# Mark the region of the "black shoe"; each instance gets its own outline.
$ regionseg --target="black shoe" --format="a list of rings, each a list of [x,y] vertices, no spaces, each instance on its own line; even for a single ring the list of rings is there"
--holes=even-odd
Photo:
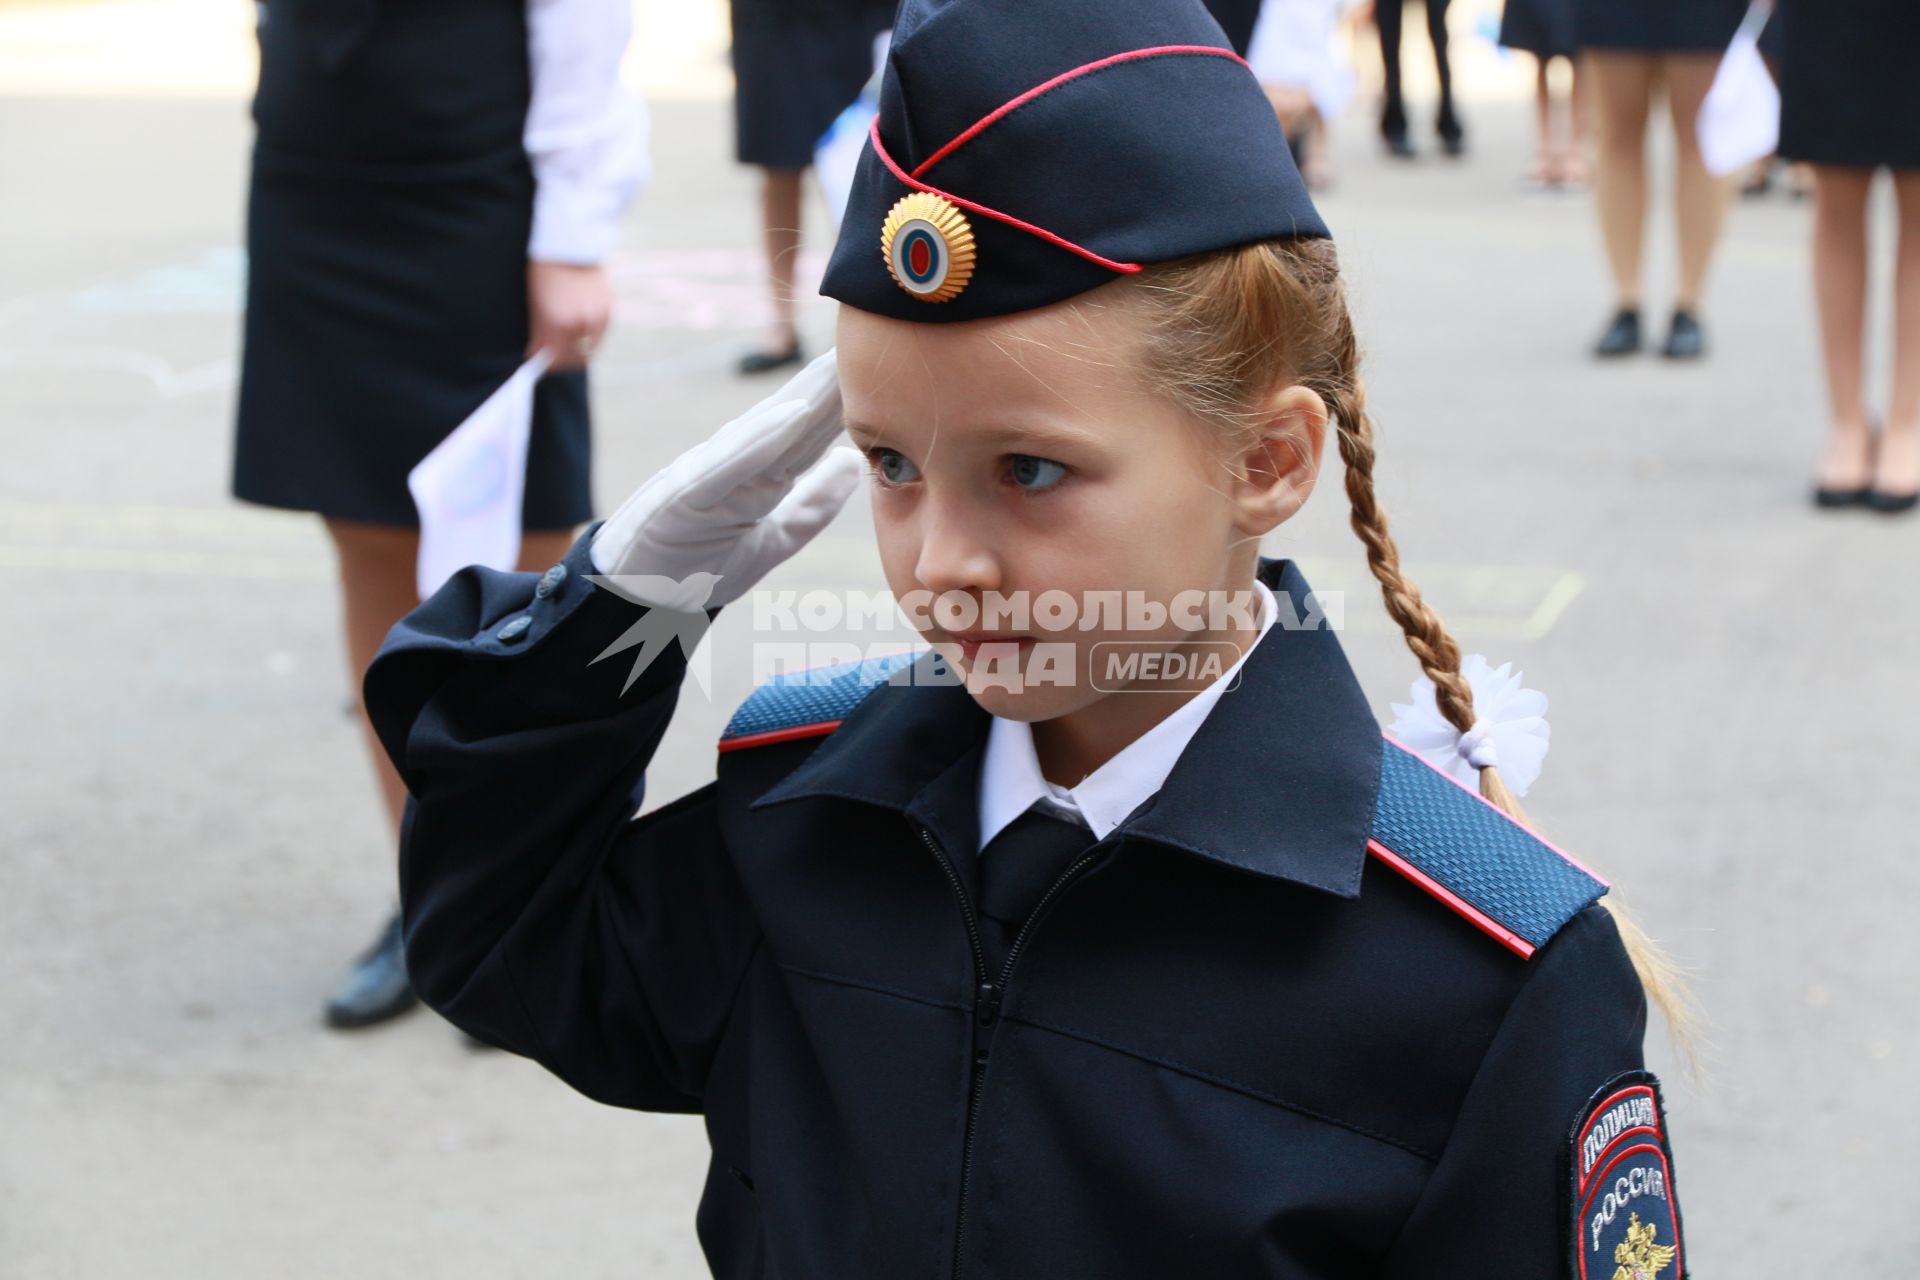
[[[1437,119],[1436,129],[1444,152],[1448,157],[1457,158],[1464,156],[1466,149],[1464,128],[1450,108],[1444,108]]]
[[[1849,487],[1836,487],[1818,483],[1811,494],[1816,508],[1831,510],[1859,506],[1872,506],[1875,492],[1870,483]],[[1868,424],[1869,462],[1876,455],[1880,446],[1880,428],[1876,425]]]
[[[783,351],[759,350],[742,355],[738,363],[738,371],[744,375],[758,374],[801,363],[803,359],[802,347],[797,339]]]
[[[1404,109],[1390,107],[1383,111],[1380,129],[1383,142],[1389,154],[1395,158],[1404,159],[1414,159],[1417,154],[1410,141]]]
[[[1813,491],[1813,502],[1816,507],[1829,510],[1869,504],[1873,492],[1869,487],[1835,488],[1819,484]]]
[[[373,946],[359,958],[354,968],[327,1002],[325,1014],[328,1025],[340,1029],[366,1027],[399,1016],[412,1008],[418,1002],[405,967],[400,918],[396,915],[390,920]]]
[[[1637,308],[1622,307],[1617,311],[1594,349],[1596,355],[1602,357],[1620,357],[1641,351],[1642,341],[1640,314]]]
[[[1882,514],[1898,514],[1913,511],[1920,503],[1920,491],[1911,493],[1897,494],[1874,489],[1866,491],[1865,504],[1876,512]]]
[[[1692,312],[1680,308],[1673,313],[1670,330],[1660,353],[1667,359],[1696,359],[1704,355],[1706,350],[1706,341],[1703,328]]]

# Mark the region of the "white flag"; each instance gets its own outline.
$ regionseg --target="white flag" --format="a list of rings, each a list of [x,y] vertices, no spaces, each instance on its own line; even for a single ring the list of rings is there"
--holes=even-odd
[[[408,473],[408,484],[421,520],[416,586],[423,601],[460,569],[475,564],[504,570],[513,568],[519,558],[523,499],[535,386],[552,361],[544,349],[528,361]]]
[[[1726,176],[1776,151],[1780,116],[1780,95],[1758,49],[1758,38],[1772,7],[1762,0],[1751,7],[1723,58],[1702,107],[1698,123],[1698,138],[1705,167],[1716,176]]]

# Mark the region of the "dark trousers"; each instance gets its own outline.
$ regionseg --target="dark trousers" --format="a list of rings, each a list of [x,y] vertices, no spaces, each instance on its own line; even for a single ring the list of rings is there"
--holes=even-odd
[[[1382,131],[1404,133],[1407,125],[1401,82],[1400,49],[1404,0],[1379,0],[1376,11],[1384,69],[1385,102],[1382,119]],[[1428,32],[1434,52],[1438,75],[1440,98],[1438,118],[1443,133],[1455,126],[1446,21],[1449,0],[1425,0]]]

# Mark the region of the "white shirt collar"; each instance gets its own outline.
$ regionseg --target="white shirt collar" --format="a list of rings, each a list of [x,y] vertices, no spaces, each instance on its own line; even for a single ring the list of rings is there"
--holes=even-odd
[[[1259,632],[1236,661],[1215,680],[1073,787],[1060,787],[1042,776],[1029,722],[992,717],[981,768],[977,802],[981,848],[1036,801],[1047,800],[1055,810],[1080,818],[1099,840],[1119,825],[1138,805],[1159,790],[1193,736],[1252,651],[1275,622],[1279,610],[1270,588],[1256,578],[1254,584],[1262,612]]]

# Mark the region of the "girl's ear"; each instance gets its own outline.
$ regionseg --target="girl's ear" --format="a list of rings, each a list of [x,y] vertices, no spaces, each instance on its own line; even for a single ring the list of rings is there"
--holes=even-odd
[[[1263,535],[1297,513],[1311,492],[1318,474],[1328,426],[1328,409],[1322,397],[1311,388],[1294,384],[1275,393],[1267,403],[1265,420],[1252,443],[1233,461],[1234,484],[1230,492],[1237,509],[1235,525],[1250,536]]]

